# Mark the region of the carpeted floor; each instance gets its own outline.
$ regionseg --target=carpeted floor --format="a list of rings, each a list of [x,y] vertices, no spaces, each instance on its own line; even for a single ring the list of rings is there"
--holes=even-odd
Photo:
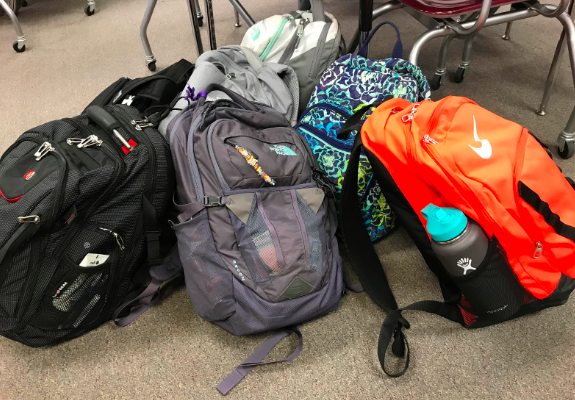
[[[292,363],[258,368],[228,395],[230,399],[332,399],[336,398],[395,399],[571,399],[575,398],[574,348],[575,328],[572,317],[575,303],[481,330],[469,331],[434,316],[413,314],[408,317],[413,326],[408,333],[413,359],[409,373],[399,379],[386,378],[378,366],[376,351],[377,337],[384,314],[363,294],[346,295],[338,312],[304,325],[304,352]],[[0,400],[69,399],[197,399],[220,398],[214,386],[267,337],[233,337],[216,326],[202,321],[193,311],[185,291],[180,289],[127,328],[120,329],[109,323],[83,337],[52,348],[32,349],[0,337]],[[96,15],[85,17],[81,0],[29,0],[29,6],[19,13],[28,41],[26,53],[16,54],[10,47],[15,37],[7,17],[0,17],[0,152],[4,151],[23,131],[47,121],[78,114],[99,91],[121,76],[139,77],[147,74],[138,32],[145,0],[98,0]],[[509,43],[500,39],[504,26],[483,29],[475,42],[471,71],[461,85],[446,80],[441,90],[433,93],[435,100],[449,94],[468,96],[489,109],[526,126],[553,147],[573,105],[573,89],[567,62],[563,64],[546,118],[533,114],[539,103],[560,28],[559,22],[539,18],[515,23]],[[418,300],[439,298],[438,286],[404,231],[399,230],[377,246],[401,306]],[[194,59],[196,55],[184,0],[160,0],[148,32],[160,69],[183,57]],[[247,27],[234,28],[232,8],[225,0],[216,0],[214,9],[219,44],[239,43]],[[326,8],[340,20],[345,37],[350,38],[356,23],[357,1],[325,0]],[[407,52],[424,28],[403,11],[394,11],[387,17],[400,25]],[[293,9],[295,2],[245,0],[244,4],[256,19]],[[390,56],[393,35],[387,30],[376,36],[371,47],[372,58]],[[427,76],[432,76],[440,40],[429,44],[421,53],[420,64]],[[454,73],[463,47],[458,40],[452,46],[448,71]],[[284,356],[294,347],[294,339],[279,346],[274,355]],[[566,174],[575,175],[574,161],[559,161]]]

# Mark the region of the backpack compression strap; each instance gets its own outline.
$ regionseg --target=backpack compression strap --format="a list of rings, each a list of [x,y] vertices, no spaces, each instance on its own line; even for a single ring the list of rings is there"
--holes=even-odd
[[[381,329],[378,344],[378,357],[382,368],[387,375],[393,377],[398,377],[404,374],[409,365],[410,358],[408,342],[402,330],[404,328],[409,329],[410,325],[403,317],[401,313],[405,310],[417,310],[439,315],[450,320],[464,324],[462,314],[457,306],[436,301],[421,301],[399,309],[378,256],[373,248],[363,221],[358,200],[358,170],[362,147],[361,135],[359,132],[356,136],[347,168],[342,190],[340,216],[341,214],[341,229],[345,245],[353,267],[365,290],[375,303],[383,309],[387,314]],[[385,365],[385,358],[392,336],[394,340],[392,347],[392,351],[395,356],[405,359],[403,368],[398,372],[389,372]]]

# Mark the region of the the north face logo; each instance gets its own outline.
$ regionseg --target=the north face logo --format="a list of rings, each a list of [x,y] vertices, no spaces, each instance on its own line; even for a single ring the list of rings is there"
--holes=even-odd
[[[297,155],[293,150],[286,146],[282,145],[275,145],[269,148],[273,151],[275,152],[279,155],[290,156],[295,156]]]

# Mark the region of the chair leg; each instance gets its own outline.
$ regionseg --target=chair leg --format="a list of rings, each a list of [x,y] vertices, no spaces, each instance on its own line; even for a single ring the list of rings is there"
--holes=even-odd
[[[26,39],[20,25],[19,21],[14,12],[8,5],[4,0],[0,0],[0,6],[5,12],[11,20],[12,23],[17,35],[17,40],[13,44],[13,48],[16,52],[20,53],[25,51],[26,47],[25,45]]]
[[[508,22],[506,26],[506,29],[504,34],[502,37],[503,40],[510,40],[510,35],[513,22]]]
[[[455,75],[454,80],[457,83],[461,83],[463,80],[467,69],[469,68],[472,49],[473,41],[476,35],[471,35],[466,37],[464,43],[464,49],[462,57],[462,61],[460,63]]]
[[[373,12],[373,0],[359,0],[359,28],[360,36],[359,40],[360,46],[364,43],[372,28]]]
[[[396,0],[392,0],[373,10],[372,19],[373,20],[377,19],[380,16],[386,13],[395,9],[402,8],[403,4]],[[360,42],[360,32],[358,28],[354,34],[347,49],[347,53],[352,53],[357,49]]]
[[[559,135],[557,143],[559,155],[566,159],[572,157],[575,153],[575,107],[562,133]],[[557,17],[563,26],[563,31],[567,40],[567,47],[569,55],[572,77],[575,85],[575,25],[569,13],[565,12]]]
[[[441,27],[441,28],[429,30],[423,33],[416,41],[413,46],[409,56],[409,62],[414,65],[417,65],[418,60],[421,50],[425,44],[435,38],[440,37],[452,35],[453,31],[447,27]]]
[[[95,0],[86,0],[86,4],[84,10],[85,14],[88,16],[92,16],[95,12]]]
[[[200,13],[199,3],[195,0],[187,0],[188,9],[191,23],[194,34],[198,56],[199,56],[204,52],[202,40],[199,28],[200,24],[198,16],[198,13]]]
[[[143,47],[145,52],[146,58],[146,62],[147,66],[150,71],[154,71],[156,68],[156,59],[152,51],[148,38],[147,33],[147,29],[157,3],[157,0],[149,0],[143,19],[140,26],[140,35]]]
[[[199,27],[203,26],[203,15],[200,7],[199,0],[194,0],[196,9],[196,13],[198,24]]]
[[[240,0],[229,0],[230,2],[233,6],[236,12],[239,14],[249,27],[253,26],[255,23],[255,21],[239,1]]]
[[[435,72],[434,76],[430,83],[431,90],[437,90],[441,85],[442,79],[446,72],[447,60],[448,52],[451,42],[455,37],[457,35],[452,35],[444,37],[440,50],[438,65]]]
[[[205,11],[207,16],[208,22],[208,34],[210,46],[210,50],[216,50],[217,48],[216,38],[215,27],[213,12],[213,5],[212,0],[205,0]]]
[[[241,27],[240,17],[238,12],[234,7],[234,12],[235,22],[234,26],[237,27]]]
[[[543,96],[539,109],[535,113],[541,116],[546,115],[546,109],[551,96],[552,89],[555,83],[556,77],[559,70],[561,64],[560,60],[562,60],[566,48],[565,37],[565,31],[563,31],[558,42],[547,78]]]

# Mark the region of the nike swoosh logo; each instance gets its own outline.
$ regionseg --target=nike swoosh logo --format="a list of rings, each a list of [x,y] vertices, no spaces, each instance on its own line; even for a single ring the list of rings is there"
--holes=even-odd
[[[481,147],[474,147],[470,145],[468,146],[477,153],[480,157],[484,159],[488,159],[491,157],[492,153],[492,148],[490,143],[489,140],[485,139],[479,139],[477,132],[476,123],[475,117],[473,115],[474,129],[474,140],[481,143]]]

